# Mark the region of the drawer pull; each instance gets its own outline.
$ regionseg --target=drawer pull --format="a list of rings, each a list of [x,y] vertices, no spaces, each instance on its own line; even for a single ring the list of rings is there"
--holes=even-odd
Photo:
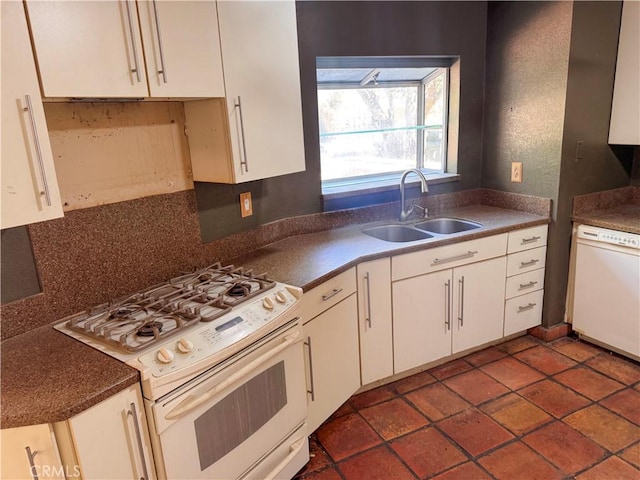
[[[521,245],[529,244],[530,243],[535,242],[541,238],[540,236],[531,236],[533,237],[523,238],[521,241]]]
[[[519,290],[522,290],[533,287],[534,286],[539,282],[536,281],[531,281],[528,283],[519,285]]]
[[[533,308],[538,304],[535,303],[528,303],[528,305],[524,306],[519,306],[518,309],[518,313],[520,313],[529,310]]]
[[[477,251],[468,251],[468,252],[454,256],[450,257],[442,258],[443,259],[438,258],[434,259],[431,265],[433,266],[454,261],[460,260],[468,258],[471,258],[479,252]]]
[[[330,293],[323,295],[322,296],[322,300],[324,301],[328,300],[333,297],[339,293],[343,291],[343,289],[341,288],[334,288]]]
[[[540,260],[536,259],[532,259],[532,260],[525,262],[521,262],[520,264],[520,268],[522,268],[534,265]]]

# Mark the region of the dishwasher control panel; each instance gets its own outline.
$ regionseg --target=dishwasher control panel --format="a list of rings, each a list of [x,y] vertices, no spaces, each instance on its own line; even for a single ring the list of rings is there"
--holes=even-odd
[[[578,238],[601,242],[616,245],[637,249],[640,249],[640,235],[595,227],[580,225],[578,228]]]

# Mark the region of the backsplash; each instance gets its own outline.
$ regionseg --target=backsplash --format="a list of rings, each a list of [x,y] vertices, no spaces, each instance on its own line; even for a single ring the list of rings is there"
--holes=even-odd
[[[234,258],[283,238],[347,225],[396,218],[399,210],[398,202],[355,209],[291,217],[264,225],[245,233],[236,234],[203,245],[201,239],[194,190],[190,190],[68,212],[63,218],[31,225],[29,230],[43,293],[2,305],[0,326],[3,340],[56,321],[77,312],[165,280],[182,272],[200,268],[217,261],[232,263]],[[422,197],[419,202],[428,208],[432,216],[448,208],[473,204],[483,204],[513,209],[545,216],[550,215],[550,200],[490,190],[477,189],[448,194]]]

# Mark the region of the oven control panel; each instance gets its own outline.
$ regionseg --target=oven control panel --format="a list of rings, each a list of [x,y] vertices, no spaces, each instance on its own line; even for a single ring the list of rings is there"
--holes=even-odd
[[[173,338],[140,356],[137,360],[149,369],[153,376],[158,377],[172,373],[209,357],[213,358],[224,352],[224,357],[231,355],[244,346],[240,341],[261,332],[267,333],[277,326],[278,321],[286,322],[293,318],[288,313],[297,302],[300,294],[287,288],[276,287],[255,300],[234,309],[229,313],[209,323],[202,323],[186,332],[182,336]]]

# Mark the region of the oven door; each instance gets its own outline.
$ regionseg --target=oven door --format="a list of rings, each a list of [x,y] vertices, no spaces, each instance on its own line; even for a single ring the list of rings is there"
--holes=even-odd
[[[204,374],[178,390],[146,406],[152,413],[152,440],[157,459],[159,475],[171,479],[188,479],[291,478],[308,460],[308,444],[304,427],[306,416],[306,390],[300,322],[296,320],[228,359],[208,374]]]

